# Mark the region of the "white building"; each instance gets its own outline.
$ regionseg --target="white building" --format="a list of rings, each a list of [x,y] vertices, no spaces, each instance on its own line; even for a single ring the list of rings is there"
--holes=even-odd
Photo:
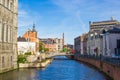
[[[100,56],[98,55],[103,54],[103,39],[101,33],[102,32],[89,32],[87,36],[87,54],[94,55]]]
[[[118,28],[114,28],[112,29],[111,29],[105,32],[103,36],[103,54],[106,56],[114,56],[112,55],[120,56],[120,29]]]
[[[27,52],[32,52],[34,54],[36,51],[36,43],[34,42],[17,42],[18,48],[18,55],[21,54],[23,54]]]
[[[37,48],[36,50],[37,43],[35,42],[30,42],[26,40],[26,39],[22,37],[18,37],[17,48],[18,46],[18,54],[23,54],[27,52],[32,52],[30,53],[35,54],[37,51],[36,52]]]

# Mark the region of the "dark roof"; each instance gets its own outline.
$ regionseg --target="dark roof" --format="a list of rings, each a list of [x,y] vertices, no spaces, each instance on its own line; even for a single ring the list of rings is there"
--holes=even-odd
[[[114,28],[107,31],[109,33],[120,33],[120,28],[118,28],[114,27]]]
[[[45,44],[52,44],[56,43],[54,39],[50,38],[46,38],[48,39],[41,39],[39,40]]]
[[[27,40],[23,37],[19,37],[18,36],[17,41],[22,42],[27,42]]]
[[[32,30],[33,32],[37,32],[35,28],[35,24],[33,24],[33,29]]]

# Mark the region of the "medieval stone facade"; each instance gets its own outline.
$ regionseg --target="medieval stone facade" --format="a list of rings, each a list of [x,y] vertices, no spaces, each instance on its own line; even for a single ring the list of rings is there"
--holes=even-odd
[[[14,69],[18,68],[17,67],[17,23],[18,7],[18,0],[0,0],[0,73],[4,72]]]

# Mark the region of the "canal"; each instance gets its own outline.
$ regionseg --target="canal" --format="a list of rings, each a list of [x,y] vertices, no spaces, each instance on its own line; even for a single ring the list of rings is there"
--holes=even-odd
[[[36,68],[38,69],[33,68],[29,69],[21,69],[8,72],[0,75],[0,80],[107,80],[105,79],[106,77],[98,71],[83,64],[75,61],[74,60],[70,60],[64,57],[60,58],[62,59],[59,58],[58,60],[57,58],[49,65],[48,66],[46,69],[42,69]]]

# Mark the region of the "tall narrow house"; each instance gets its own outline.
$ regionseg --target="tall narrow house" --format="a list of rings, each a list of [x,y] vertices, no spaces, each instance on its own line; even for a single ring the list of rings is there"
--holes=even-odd
[[[15,69],[17,68],[17,26],[18,18],[17,20],[18,16],[17,18],[18,12],[18,0],[0,0],[0,73]]]

